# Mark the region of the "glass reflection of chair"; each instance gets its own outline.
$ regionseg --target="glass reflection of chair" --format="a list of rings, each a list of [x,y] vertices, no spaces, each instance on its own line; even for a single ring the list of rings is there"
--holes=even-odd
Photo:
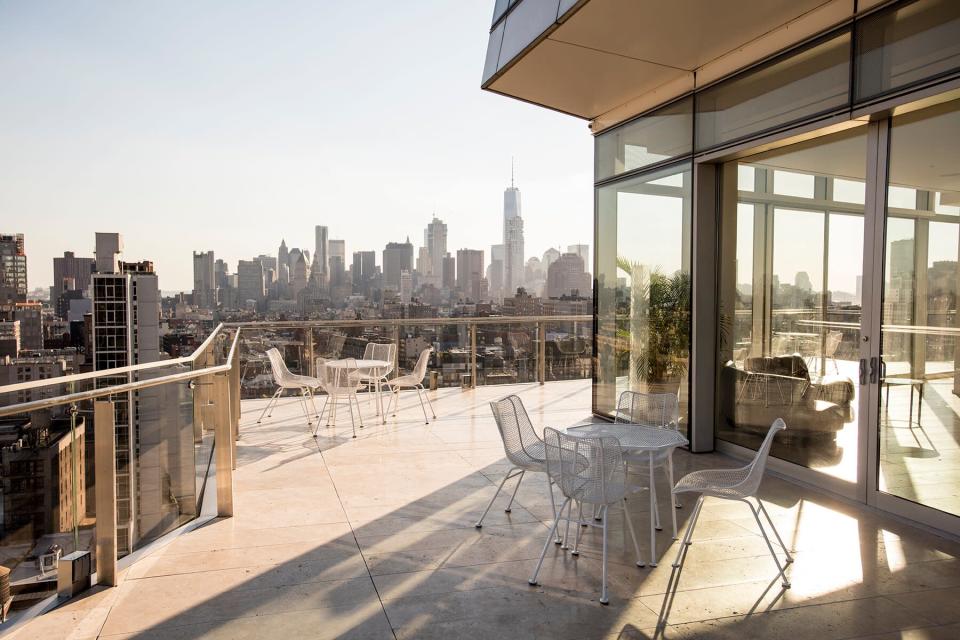
[[[782,419],[777,419],[772,424],[754,458],[748,465],[737,469],[719,469],[695,471],[681,478],[673,490],[674,495],[681,493],[700,493],[699,497],[694,508],[682,543],[679,548],[673,567],[678,568],[684,564],[688,549],[706,497],[744,502],[749,507],[776,565],[784,587],[789,588],[790,584],[785,574],[786,569],[793,559],[762,502],[757,495],[765,470],[769,454],[775,435],[787,427]],[[782,566],[760,517],[761,512],[787,558]],[[747,499],[751,498],[756,502],[756,506]]]
[[[672,393],[650,394],[629,391],[625,391],[619,396],[615,418],[615,423],[626,423],[658,427],[664,429],[679,430],[679,405],[677,395]],[[672,460],[673,448],[659,453],[653,459],[654,470],[663,469],[671,489],[674,485],[673,464]],[[641,469],[645,477],[649,477],[650,455],[645,452],[640,452],[632,456],[628,454],[625,459],[629,466]],[[655,529],[662,530],[655,483],[648,488],[653,494],[653,502],[658,508],[650,517],[654,517]],[[677,539],[676,509],[671,509],[673,532],[673,538]],[[672,505],[676,508],[681,508],[679,503],[674,497]]]
[[[538,578],[547,550],[557,534],[560,520],[564,519],[569,529],[574,502],[578,504],[579,516],[575,519],[576,529],[573,553],[578,554],[582,526],[594,526],[602,529],[602,579],[600,603],[605,605],[609,603],[607,591],[607,573],[609,506],[618,505],[623,509],[624,520],[631,537],[637,558],[637,566],[644,566],[627,505],[626,498],[628,494],[642,489],[629,486],[627,482],[627,470],[618,439],[610,437],[581,437],[568,435],[547,427],[544,432],[546,468],[549,479],[559,487],[565,499],[546,538],[534,572],[528,582],[532,585],[538,585]],[[600,508],[602,524],[582,519],[583,505]]]

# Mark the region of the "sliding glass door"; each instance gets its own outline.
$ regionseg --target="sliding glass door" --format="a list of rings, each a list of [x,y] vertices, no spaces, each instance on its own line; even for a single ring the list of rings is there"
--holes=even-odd
[[[955,142],[960,139],[960,103],[952,102],[896,116],[882,124],[888,143],[886,178],[878,192],[885,196],[881,224],[874,239],[878,255],[882,255],[877,274],[882,295],[874,306],[879,322],[879,338],[872,355],[878,362],[874,447],[876,460],[871,467],[871,499],[881,506],[944,528],[955,527],[960,509],[960,352],[957,348],[957,299],[960,288],[960,151]]]
[[[863,126],[729,162],[723,166],[721,241],[718,407],[717,436],[721,441],[756,450],[773,420],[783,417],[788,429],[775,441],[773,456],[796,466],[833,479],[838,491],[855,495],[860,462],[859,388],[857,384],[860,350],[867,128]]]

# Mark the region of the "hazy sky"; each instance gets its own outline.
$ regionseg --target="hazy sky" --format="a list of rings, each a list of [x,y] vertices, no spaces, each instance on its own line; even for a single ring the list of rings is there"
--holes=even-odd
[[[386,242],[409,237],[418,247],[433,212],[449,224],[448,249],[484,248],[501,240],[502,189],[509,184],[511,155],[517,158],[518,186],[522,189],[527,255],[539,255],[550,246],[592,242],[592,140],[585,122],[479,90],[493,0],[420,0],[413,2],[168,1],[62,2],[0,2],[0,232],[25,232],[30,288],[52,284],[52,257],[68,250],[92,257],[95,231],[119,231],[125,236],[126,260],[154,260],[163,290],[192,289],[192,250],[212,250],[230,263],[261,253],[275,254],[279,241],[313,250],[313,225],[327,224],[331,238],[345,238],[348,250],[381,250]]]

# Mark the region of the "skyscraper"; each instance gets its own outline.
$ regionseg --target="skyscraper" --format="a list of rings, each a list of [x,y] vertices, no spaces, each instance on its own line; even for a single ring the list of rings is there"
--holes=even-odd
[[[27,262],[25,253],[24,234],[0,234],[0,303],[21,302],[26,301],[27,289]]]
[[[448,289],[452,289],[456,286],[455,282],[457,273],[456,270],[456,259],[448,253],[443,257],[443,269],[441,283],[442,287]],[[482,257],[481,259],[481,274],[482,272]]]
[[[484,250],[460,249],[457,253],[456,263],[457,269],[457,280],[456,285],[467,298],[475,302],[481,300],[481,281],[484,276]]]
[[[584,270],[589,274],[591,267],[589,245],[587,244],[574,244],[572,245],[568,245],[567,250],[568,253],[573,253],[578,255],[583,259],[584,265]]]
[[[193,252],[193,304],[205,309],[214,309],[217,304],[217,290],[215,272],[215,259],[213,251]]]
[[[390,288],[399,292],[400,288],[400,275],[403,270],[413,272],[413,246],[408,239],[403,243],[389,242],[383,251],[382,263],[383,273],[383,289]]]
[[[427,226],[424,233],[424,245],[427,249],[430,260],[430,264],[432,269],[431,273],[425,274],[435,276],[437,283],[443,283],[443,259],[447,254],[447,225],[435,216]]]
[[[564,295],[576,294],[582,297],[589,297],[592,283],[589,274],[585,273],[583,260],[577,253],[565,253],[550,265],[547,275],[547,282],[546,289],[548,298],[558,298]]]
[[[89,288],[92,274],[95,268],[95,262],[94,258],[76,257],[73,252],[65,251],[62,257],[53,257],[54,280],[51,292],[51,300],[68,290],[77,290],[84,291]]]
[[[513,295],[518,287],[523,286],[524,271],[525,267],[524,248],[523,220],[521,216],[521,197],[519,189],[515,187],[512,174],[511,177],[511,186],[504,191],[503,234],[503,295]]]
[[[277,258],[278,278],[282,284],[286,284],[288,279],[290,262],[289,261],[289,252],[285,240],[282,239],[280,246],[278,250]],[[284,269],[286,267],[286,272]]]
[[[163,466],[168,460],[157,454],[159,442],[175,457],[174,447],[193,447],[193,426],[186,423],[179,427],[177,418],[159,409],[164,405],[177,402],[176,397],[165,398],[171,392],[176,396],[178,390],[167,387],[156,387],[114,396],[117,470],[117,523],[118,551],[122,554],[130,553],[137,541],[159,528],[162,521],[180,516],[164,497],[163,485],[169,495],[186,495],[185,482],[194,482],[192,471]],[[96,256],[98,271],[93,275],[92,354],[94,369],[99,370],[153,362],[160,359],[159,319],[160,303],[158,279],[151,262],[126,263],[119,260],[122,237],[116,233],[96,233]],[[129,382],[133,374],[98,379],[96,384],[105,386]]]
[[[312,267],[312,274],[319,284],[324,284],[328,281],[329,265],[328,228],[318,224],[315,228],[315,244],[314,263]]]
[[[265,274],[263,263],[257,259],[252,260],[242,260],[238,261],[237,273],[238,277],[238,294],[240,305],[245,307],[251,299],[257,305],[261,304],[265,296]]]
[[[489,295],[495,299],[500,299],[503,297],[504,285],[504,244],[491,245],[491,260],[487,270],[487,277],[489,289]]]
[[[375,251],[361,251],[353,253],[352,274],[354,292],[369,295],[369,290],[370,284],[374,279],[376,274],[375,257]]]

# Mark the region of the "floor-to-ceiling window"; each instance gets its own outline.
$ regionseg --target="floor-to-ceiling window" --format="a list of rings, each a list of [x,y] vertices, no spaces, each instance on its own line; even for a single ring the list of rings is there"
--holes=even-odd
[[[680,402],[680,429],[687,430],[690,353],[691,305],[690,251],[691,243],[693,114],[693,101],[688,96],[597,136],[595,149],[596,197],[595,242],[595,362],[592,410],[599,415],[614,416],[619,395],[624,391],[677,394]]]
[[[955,142],[960,139],[960,103],[953,102],[894,117],[891,124],[884,245],[881,322],[881,354],[883,365],[879,398],[878,489],[882,492],[953,514],[960,514],[960,353],[957,349],[957,298],[960,279],[960,153]]]
[[[857,386],[861,313],[866,154],[865,126],[726,163],[722,168],[722,193],[717,436],[722,440],[756,449],[773,420],[783,418],[789,428],[775,443],[772,455],[850,482],[858,480]]]

